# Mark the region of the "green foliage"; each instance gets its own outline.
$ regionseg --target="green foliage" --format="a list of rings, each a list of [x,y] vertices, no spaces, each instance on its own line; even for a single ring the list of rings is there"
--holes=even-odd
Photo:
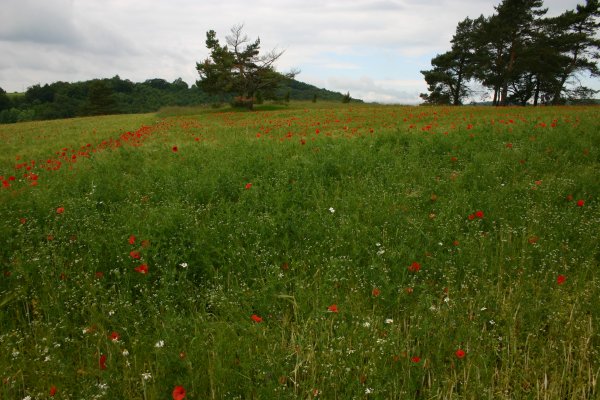
[[[600,227],[598,163],[600,129],[596,107],[495,108],[487,107],[393,107],[319,102],[318,107],[308,102],[252,113],[197,109],[197,115],[122,115],[20,124],[0,127],[0,355],[0,395],[3,399],[46,398],[55,386],[57,398],[170,398],[175,386],[184,386],[188,398],[437,398],[458,399],[507,398],[596,399],[600,393],[596,377],[599,369]]]
[[[350,102],[352,99],[349,92],[348,92],[343,96],[342,101],[342,103],[346,104]]]
[[[230,34],[226,39],[228,45],[221,45],[216,37],[215,31],[211,30],[207,32],[206,46],[210,52],[210,57],[200,63],[195,64],[201,80],[196,83],[198,87],[211,94],[216,95],[228,94],[235,95],[234,105],[252,109],[256,93],[262,91],[267,95],[273,92],[285,81],[294,77],[298,72],[279,73],[275,69],[274,64],[283,53],[273,50],[266,54],[260,55],[260,38],[250,43],[248,38],[243,32],[243,25],[239,25],[232,28]]]

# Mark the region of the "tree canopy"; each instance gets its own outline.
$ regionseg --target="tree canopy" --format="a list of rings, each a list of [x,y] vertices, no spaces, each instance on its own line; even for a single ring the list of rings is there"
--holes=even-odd
[[[452,41],[451,51],[435,56],[431,61],[433,69],[421,71],[428,85],[428,93],[420,94],[427,104],[460,104],[471,93],[467,82],[476,82],[493,93],[493,105],[538,103],[557,104],[582,97],[592,97],[595,91],[581,85],[577,77],[584,72],[594,77],[600,75],[597,62],[600,58],[600,40],[596,37],[600,24],[597,19],[600,15],[598,0],[586,0],[585,5],[578,5],[575,10],[568,10],[557,17],[544,18],[547,11],[542,0],[503,0],[495,9],[495,13],[488,17],[481,16],[474,20],[467,18],[459,23]]]
[[[277,72],[274,64],[283,55],[283,51],[272,50],[264,54],[260,55],[260,37],[252,42],[243,32],[243,25],[237,25],[231,28],[230,34],[226,38],[226,44],[222,46],[216,36],[216,32],[211,30],[206,33],[206,47],[210,52],[210,56],[202,62],[197,63],[196,67],[200,77],[196,85],[206,92],[214,95],[227,94],[237,95],[235,103],[252,109],[256,97],[259,92],[262,97],[270,97],[281,83],[294,77],[299,71],[293,71],[286,73]]]

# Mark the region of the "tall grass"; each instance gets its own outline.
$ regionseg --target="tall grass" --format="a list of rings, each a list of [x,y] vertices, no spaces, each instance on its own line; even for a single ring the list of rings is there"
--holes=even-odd
[[[600,128],[595,108],[433,108],[304,104],[280,110],[245,113],[202,110],[198,115],[120,116],[1,126],[0,177],[9,185],[0,189],[0,380],[0,398],[103,398],[170,399],[174,388],[182,385],[188,398],[205,398],[590,399],[598,398],[600,215],[598,204],[600,160]]]

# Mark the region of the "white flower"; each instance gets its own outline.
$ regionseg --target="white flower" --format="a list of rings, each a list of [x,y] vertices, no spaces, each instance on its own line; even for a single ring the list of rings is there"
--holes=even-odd
[[[145,372],[141,374],[143,380],[150,380],[152,377],[151,373],[147,372]]]
[[[332,214],[335,213],[335,209],[332,207],[330,207],[329,210]]]
[[[373,389],[367,387],[365,390],[365,394],[369,394],[373,393]]]
[[[369,328],[371,326],[370,322],[367,321],[363,323],[363,326],[367,328]]]
[[[29,396],[24,397],[23,400],[31,400],[32,399],[31,396],[27,395]]]
[[[395,321],[394,320],[390,318],[386,318],[384,322],[387,324],[391,324]]]
[[[163,340],[159,340],[155,345],[156,348],[160,348],[164,347],[164,343],[165,344]]]
[[[180,264],[179,265],[183,268],[187,268],[188,266],[189,265],[185,262],[184,262]]]
[[[125,348],[122,352],[122,354],[125,358],[126,357],[129,355],[129,351],[126,349]]]

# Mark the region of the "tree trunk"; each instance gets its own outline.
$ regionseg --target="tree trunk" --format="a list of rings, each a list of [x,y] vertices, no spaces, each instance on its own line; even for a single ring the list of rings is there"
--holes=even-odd
[[[535,108],[538,104],[539,95],[540,89],[540,84],[539,79],[536,79],[536,81],[534,93],[534,102],[533,104]]]

